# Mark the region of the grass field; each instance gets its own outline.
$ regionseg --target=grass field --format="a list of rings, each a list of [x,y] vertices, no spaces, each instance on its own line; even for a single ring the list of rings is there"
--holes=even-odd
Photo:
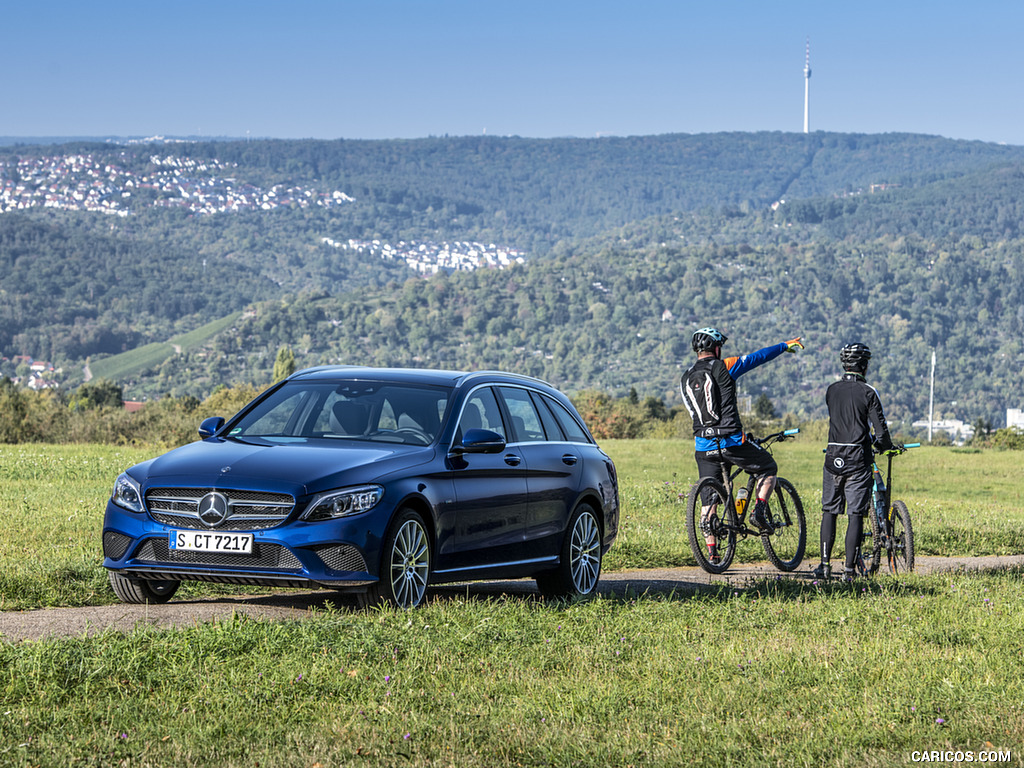
[[[1024,462],[1019,452],[1003,451],[972,452],[955,449],[925,447],[911,450],[894,460],[893,480],[894,496],[907,502],[915,530],[918,555],[987,555],[1024,553]],[[634,441],[609,441],[603,444],[619,469],[623,515],[622,534],[604,564],[607,569],[693,565],[684,528],[685,495],[696,478],[692,447],[688,442],[640,440]],[[816,552],[821,516],[821,488],[823,457],[820,444],[799,438],[774,448],[780,474],[795,485],[803,502],[808,528],[808,558]],[[759,542],[748,540],[737,547],[738,562],[765,559]],[[845,524],[840,522],[834,561],[842,554]]]
[[[528,598],[500,600],[442,599],[410,613],[326,611],[301,622],[268,622],[242,618],[170,631],[148,629],[58,641],[0,645],[0,764],[43,766],[483,766],[884,766],[909,764],[912,752],[922,750],[1000,750],[1018,767],[1024,742],[1024,642],[1024,590],[1019,571],[976,576],[886,578],[852,588],[837,584],[822,588],[794,581],[766,582],[742,591],[551,604]]]
[[[104,604],[115,601],[103,571],[100,540],[103,510],[113,482],[123,469],[158,453],[152,449],[91,446],[19,445],[0,448],[0,610],[27,609],[45,606]],[[960,452],[946,448],[920,448],[898,457],[893,480],[898,496],[908,503],[916,531],[917,553],[924,555],[975,555],[1024,553],[1024,463],[1017,452]],[[683,523],[685,495],[695,476],[692,453],[687,442],[670,440],[609,441],[604,447],[616,461],[619,472],[622,515],[620,536],[604,562],[607,570],[693,565]],[[795,441],[778,446],[775,454],[782,474],[795,484],[804,502],[808,528],[808,552],[814,554],[820,520],[821,449],[816,443]],[[738,562],[762,560],[764,553],[757,540],[746,540],[737,549]],[[196,584],[184,586],[182,596],[224,593],[223,586]],[[839,535],[834,558],[842,554],[842,539]]]
[[[302,622],[273,622],[241,618],[177,630],[140,629],[131,633],[12,644],[0,642],[0,765],[319,766],[885,766],[910,764],[914,751],[961,750],[1010,755],[1004,765],[1024,766],[1024,571],[885,578],[848,585],[774,579],[700,595],[634,596],[567,603],[525,599],[444,598],[411,612],[327,609]],[[90,446],[4,446],[0,448],[0,607],[4,609],[113,602],[100,565],[99,539],[103,505],[118,472],[152,451]],[[923,554],[1023,552],[1020,454],[925,448],[900,457],[895,481],[911,508]],[[620,471],[624,526],[605,567],[615,569],[690,563],[678,497],[692,480],[692,455],[681,441],[637,441],[606,444]],[[811,539],[817,535],[821,447],[797,442],[778,448],[781,473],[796,484],[806,503]],[[739,552],[759,559],[760,545],[748,540]],[[188,594],[209,594],[211,585],[199,585]]]

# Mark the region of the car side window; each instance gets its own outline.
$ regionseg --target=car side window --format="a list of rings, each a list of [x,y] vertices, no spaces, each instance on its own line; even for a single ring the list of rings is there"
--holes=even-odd
[[[584,430],[577,421],[568,411],[564,406],[551,398],[545,396],[543,399],[545,404],[549,407],[565,434],[568,441],[573,442],[590,443],[591,441]]]
[[[518,442],[541,442],[547,440],[540,418],[527,390],[513,387],[501,387],[500,390],[511,418],[514,440]]]
[[[531,396],[534,405],[539,415],[548,440],[554,442],[561,442],[567,440],[555,417],[543,402],[544,398],[538,393],[533,392]]]
[[[507,440],[507,436],[501,416],[501,412],[492,388],[486,387],[477,390],[471,394],[465,403],[456,437],[457,441],[461,442],[463,436],[468,429],[476,428],[490,430],[500,435]]]

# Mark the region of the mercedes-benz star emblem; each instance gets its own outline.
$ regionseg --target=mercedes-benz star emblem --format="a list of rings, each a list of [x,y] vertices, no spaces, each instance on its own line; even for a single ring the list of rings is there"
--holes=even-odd
[[[216,492],[212,492],[205,495],[199,502],[198,513],[201,520],[204,524],[211,528],[216,527],[223,523],[228,516],[228,499],[223,495]]]

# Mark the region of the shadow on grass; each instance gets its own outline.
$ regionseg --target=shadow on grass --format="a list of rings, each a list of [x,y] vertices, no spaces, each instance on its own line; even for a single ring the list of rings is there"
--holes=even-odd
[[[852,583],[836,581],[826,583],[785,575],[777,577],[759,577],[731,583],[702,583],[694,581],[670,579],[620,579],[600,582],[597,593],[600,599],[625,604],[648,600],[682,602],[698,599],[727,601],[739,597],[797,601],[849,597],[866,597],[874,595],[933,594],[941,591],[940,586],[922,577],[911,577],[911,581],[900,581],[886,577],[879,579],[859,579]],[[572,605],[579,600],[544,598],[529,580],[517,581],[464,583],[431,587],[428,596],[428,601],[461,600],[479,602],[509,600],[521,600],[547,604],[556,609]]]
[[[960,574],[984,573],[987,578],[1021,579],[1024,575],[1024,566],[1008,566],[979,572],[968,570],[929,575],[912,574],[898,577],[883,574],[870,578],[858,578],[851,582],[834,579],[825,582],[803,573],[752,576],[727,582],[703,582],[679,578],[624,578],[619,574],[613,573],[599,583],[598,594],[602,599],[623,602],[646,600],[688,601],[696,599],[730,600],[740,596],[799,602],[817,599],[832,599],[852,597],[935,595],[946,591],[948,578]],[[430,600],[450,599],[483,600],[515,598],[550,603],[556,606],[570,605],[573,601],[544,599],[529,580],[520,581],[473,583],[437,586],[430,589]]]
[[[932,595],[944,590],[924,577],[913,577],[908,581],[882,577],[878,579],[858,579],[850,583],[835,580],[828,582],[780,576],[752,578],[740,583],[702,583],[680,580],[623,581],[599,584],[598,594],[601,599],[625,603],[649,600],[685,602],[697,599],[726,601],[740,597],[805,602],[810,599],[831,599],[847,597],[866,597],[880,595]],[[430,601],[456,599],[479,601],[517,599],[548,603],[560,607],[573,604],[574,600],[545,598],[527,583],[495,582],[437,586],[430,589]]]
[[[958,572],[929,575],[914,574],[897,578],[887,575],[857,579],[849,583],[836,579],[827,582],[814,579],[805,573],[754,575],[726,581],[701,581],[682,578],[654,578],[641,572],[635,575],[611,572],[599,582],[597,594],[601,599],[625,604],[648,600],[684,602],[698,599],[727,601],[738,597],[792,601],[881,596],[932,595],[945,591],[948,578]],[[360,611],[375,609],[360,607],[356,595],[324,589],[305,591],[284,591],[250,595],[178,597],[173,603],[217,603],[295,611],[323,610]],[[556,610],[573,605],[578,600],[544,598],[532,579],[502,581],[464,582],[431,586],[428,590],[427,603],[464,601],[481,602],[517,600],[549,605]],[[1024,566],[1011,566],[984,571],[986,578],[1024,578]]]

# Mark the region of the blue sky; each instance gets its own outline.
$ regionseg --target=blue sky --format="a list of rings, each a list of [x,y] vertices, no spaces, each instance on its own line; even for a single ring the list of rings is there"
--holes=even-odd
[[[3,75],[0,79],[0,136],[183,135],[298,138],[414,138],[435,135],[514,135],[536,137],[803,130],[804,43],[811,45],[811,130],[865,133],[909,132],[1023,145],[1024,3],[1001,1],[858,2],[634,0],[630,2],[539,0],[305,0],[237,2],[233,0],[122,1],[10,0],[4,11]]]

